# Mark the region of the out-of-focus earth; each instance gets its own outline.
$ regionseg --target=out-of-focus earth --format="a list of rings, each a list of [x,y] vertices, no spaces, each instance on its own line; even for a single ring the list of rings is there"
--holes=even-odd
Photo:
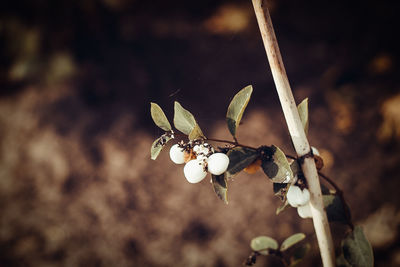
[[[150,159],[150,145],[163,132],[153,124],[150,115],[150,102],[158,102],[172,121],[175,99],[194,114],[206,136],[221,139],[231,139],[225,124],[226,109],[233,95],[243,87],[253,84],[254,92],[238,132],[239,142],[254,146],[274,144],[294,155],[250,1],[153,1],[117,0],[57,1],[3,1],[0,5],[0,266],[240,266],[250,254],[249,240],[258,235],[268,235],[281,242],[292,233],[305,232],[312,248],[300,266],[320,266],[321,262],[311,220],[300,219],[295,209],[287,209],[276,217],[275,210],[281,203],[273,194],[271,181],[260,171],[253,175],[242,173],[229,182],[229,205],[225,204],[215,196],[208,178],[198,184],[189,184],[184,177],[182,166],[170,162],[167,147],[155,162]],[[374,249],[376,266],[400,266],[400,193],[400,102],[399,43],[396,37],[399,3],[388,1],[274,1],[268,3],[283,57],[295,97],[298,102],[308,96],[310,104],[310,143],[319,149],[325,162],[324,172],[342,188],[356,224],[361,224]],[[280,266],[276,259],[259,257],[255,266]],[[334,237],[338,236],[340,226],[333,224]]]

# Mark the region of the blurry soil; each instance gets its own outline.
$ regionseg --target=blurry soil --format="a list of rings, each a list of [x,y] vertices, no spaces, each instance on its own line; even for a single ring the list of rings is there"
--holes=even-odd
[[[208,180],[193,185],[186,182],[182,168],[170,162],[166,148],[155,162],[149,159],[150,145],[162,132],[151,122],[149,102],[157,102],[172,120],[173,102],[177,100],[195,115],[206,136],[230,140],[224,118],[226,109],[233,95],[248,84],[253,84],[254,92],[238,133],[239,142],[254,146],[275,144],[289,154],[293,152],[250,1],[162,1],[140,2],[131,0],[73,1],[12,1],[0,4],[0,182],[0,266],[240,266],[250,253],[249,241],[257,235],[268,235],[281,242],[290,234],[305,232],[313,248],[301,266],[321,266],[311,220],[300,220],[295,209],[288,209],[276,216],[275,211],[281,201],[273,196],[272,184],[262,172],[251,175],[242,173],[229,182],[229,205],[225,204],[216,197]],[[269,2],[276,32],[296,100],[308,97],[310,104],[310,143],[319,149],[325,162],[324,170],[343,190],[355,223],[363,226],[374,248],[376,266],[400,266],[399,209],[400,134],[399,43],[394,35],[399,4],[388,1],[330,1],[276,1]],[[276,259],[259,257],[256,266],[280,266]],[[335,238],[344,229],[333,224]]]

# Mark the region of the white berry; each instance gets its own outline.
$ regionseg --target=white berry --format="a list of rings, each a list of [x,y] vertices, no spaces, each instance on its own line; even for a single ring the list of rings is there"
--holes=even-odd
[[[297,211],[300,217],[305,219],[306,218],[312,218],[311,207],[310,209],[310,205],[308,202],[308,204],[301,206],[297,207]]]
[[[302,206],[308,203],[310,198],[310,194],[308,190],[308,189],[301,190],[300,187],[293,185],[291,186],[290,186],[286,196],[287,196],[288,203],[293,207],[295,207]]]
[[[197,154],[195,155],[202,155],[207,156],[211,152],[212,154],[213,150],[211,146],[207,143],[203,143],[205,144],[196,145],[193,147],[193,151]]]
[[[207,173],[204,169],[204,162],[196,159],[187,162],[184,168],[184,174],[189,183],[197,183],[201,181],[206,177]]]
[[[170,157],[173,162],[177,164],[181,164],[185,163],[184,155],[185,155],[184,151],[183,150],[178,144],[175,144],[171,147],[170,152]]]
[[[226,171],[229,164],[229,158],[226,154],[222,153],[213,153],[208,159],[208,171],[212,174],[216,175],[220,175]]]

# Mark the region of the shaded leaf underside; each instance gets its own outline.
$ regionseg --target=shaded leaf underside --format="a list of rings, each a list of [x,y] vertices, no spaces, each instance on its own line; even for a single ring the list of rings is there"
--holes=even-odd
[[[342,201],[340,197],[336,195],[332,194],[328,194],[330,195],[323,195],[323,200],[329,222],[340,222],[347,223],[346,212],[344,209],[344,206]]]
[[[257,156],[257,151],[254,149],[245,148],[241,147],[237,147],[232,149],[228,151],[227,155],[229,158],[229,165],[227,171],[228,178],[236,174],[241,171],[255,161],[258,155]]]
[[[365,236],[361,227],[357,225],[352,232],[348,234],[346,238],[342,241],[342,245],[343,255],[346,260],[351,266],[360,267],[372,267],[374,262],[373,251],[371,245]]]
[[[227,193],[227,182],[226,175],[224,174],[220,175],[212,175],[212,183],[214,191],[218,197],[219,198],[226,204],[228,204]]]

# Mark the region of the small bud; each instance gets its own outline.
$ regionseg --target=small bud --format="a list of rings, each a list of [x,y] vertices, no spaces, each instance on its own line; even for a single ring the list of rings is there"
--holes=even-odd
[[[229,164],[229,158],[226,154],[222,153],[214,153],[209,157],[207,162],[208,164],[208,171],[212,174],[216,175],[220,175],[226,171]]]
[[[201,181],[206,177],[207,173],[204,169],[204,162],[196,159],[195,159],[193,160],[192,160],[187,163],[186,164],[184,168],[184,174],[189,183],[197,183]]]
[[[302,190],[297,186],[293,185],[291,186],[290,186],[286,196],[287,196],[288,203],[293,207],[303,206],[304,205],[308,203],[310,198],[310,194],[308,190],[306,188]]]
[[[178,144],[175,144],[171,147],[170,152],[170,157],[173,162],[177,164],[181,164],[185,163],[185,154],[183,150]]]
[[[308,202],[308,204],[301,206],[297,207],[297,211],[300,217],[305,219],[308,218],[312,218],[311,207],[310,209],[310,205]]]

